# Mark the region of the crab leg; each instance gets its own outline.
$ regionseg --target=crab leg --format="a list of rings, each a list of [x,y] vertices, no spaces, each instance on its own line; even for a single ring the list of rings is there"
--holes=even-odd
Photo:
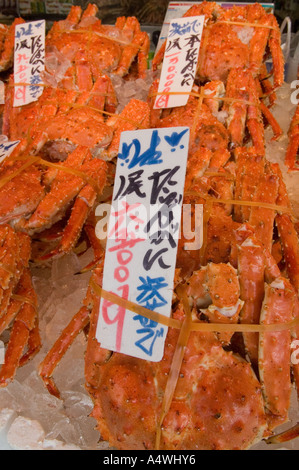
[[[26,21],[21,18],[16,18],[10,26],[7,34],[5,38],[3,48],[0,59],[0,72],[1,72],[8,69],[8,68],[12,66],[13,62],[14,50],[14,45],[15,29],[16,25],[26,23],[24,22]]]
[[[273,89],[280,87],[284,81],[284,59],[282,54],[281,45],[281,36],[279,28],[278,23],[274,15],[269,15],[271,22],[271,26],[275,28],[270,30],[269,42],[269,46],[272,57],[273,65],[273,79],[274,77]]]
[[[240,282],[240,297],[244,302],[240,315],[240,322],[247,324],[258,324],[260,319],[260,312],[264,296],[264,282],[265,260],[263,249],[254,236],[249,236],[243,242],[241,239],[237,245],[238,249],[238,270]],[[258,360],[258,345],[259,337],[258,333],[250,332],[252,333],[243,333],[244,344],[247,352],[253,365],[257,366]],[[242,233],[240,228],[238,234]]]
[[[22,287],[26,292],[26,296],[31,296],[33,304],[25,301],[22,306],[15,319],[10,335],[9,341],[5,355],[5,361],[0,371],[0,387],[6,387],[13,379],[20,362],[24,349],[29,340],[30,332],[35,326],[36,312],[36,301],[33,289],[32,290],[31,277],[29,271],[25,270],[20,282]]]
[[[95,230],[96,220],[95,222],[94,212],[91,212],[84,226],[84,230],[86,233],[89,241],[94,253],[94,259],[86,266],[82,269],[81,269],[80,273],[83,273],[95,268],[100,259],[103,255],[103,248],[98,237],[96,235]]]
[[[88,337],[86,353],[85,360],[85,386],[86,388],[92,396],[96,397],[98,392],[97,387],[97,382],[98,384],[100,370],[99,366],[107,362],[111,356],[112,352],[106,349],[100,347],[100,345],[96,337],[96,331],[97,329],[100,303],[100,299],[95,295],[93,295],[93,304],[90,319],[90,327]],[[96,418],[98,413],[96,407],[95,407],[92,413],[92,417]]]
[[[253,207],[252,206],[248,223],[254,227],[256,236],[263,244],[268,251],[271,252],[272,248],[273,231],[275,215],[275,210],[261,207]],[[272,174],[264,174],[261,178],[254,194],[253,201],[257,201],[261,203],[266,203],[275,204],[276,202],[278,190],[278,178]]]
[[[283,133],[283,131],[271,112],[261,99],[260,103],[261,111],[263,115],[271,126],[273,130],[274,134],[274,135],[271,140],[278,140],[279,138]]]
[[[298,103],[289,128],[288,133],[289,141],[285,158],[285,163],[289,170],[299,170],[297,156],[299,148],[299,103]],[[299,78],[299,69],[298,71],[298,80]]]
[[[92,17],[96,17],[96,13],[97,14],[99,10],[96,4],[89,3],[83,13],[81,19],[81,21],[85,19],[86,18]]]
[[[267,409],[269,413],[269,427],[271,428],[286,421],[289,407],[291,390],[290,363],[290,354],[291,334],[289,330],[283,331],[261,333],[259,341],[259,371],[262,387]],[[290,322],[293,318],[294,306],[294,291],[288,280],[282,277],[279,277],[269,285],[265,284],[265,296],[261,312],[260,323],[266,324]]]
[[[56,34],[58,35],[65,31],[71,30],[74,26],[78,24],[81,18],[82,14],[82,10],[80,6],[74,6],[74,4],[71,8],[69,13],[65,20],[61,21],[56,21],[54,22],[52,27],[48,33],[46,39],[47,43],[48,42],[54,38]]]
[[[261,94],[263,94],[263,89],[265,93],[269,95],[269,107],[272,107],[275,103],[277,98],[276,94],[273,90],[272,92],[273,87],[271,83],[267,77],[268,75],[267,67],[264,63],[261,67],[260,72],[259,78],[261,89]]]
[[[98,77],[90,91],[86,93],[82,93],[76,102],[76,105],[87,105],[94,108],[98,109],[100,112],[105,110],[110,113],[115,113],[117,105],[117,98],[110,78],[106,74]],[[104,121],[104,116],[102,120]]]
[[[93,177],[95,184],[96,182],[97,187],[93,187],[88,184],[83,186],[83,188],[79,191],[72,209],[71,215],[65,229],[64,229],[60,243],[58,247],[49,253],[41,257],[43,260],[48,259],[54,256],[68,252],[73,248],[79,237],[87,217],[96,200],[97,192],[101,194],[106,183],[107,166],[104,161],[97,159],[87,159],[80,168],[82,172],[86,173],[86,175]]]
[[[24,225],[24,228],[28,230],[42,230],[52,224],[55,217],[60,217],[60,213],[73,199],[79,192],[85,184],[83,180],[79,177],[58,170],[55,179],[52,183],[51,190],[40,203],[35,211]],[[74,152],[71,153],[65,163],[68,166],[77,168],[77,164],[82,163],[88,154],[88,149],[83,147],[77,147]]]
[[[6,36],[9,28],[8,25],[2,24],[0,24],[0,55],[2,52],[2,50],[5,39]]]
[[[36,316],[35,321],[35,326],[30,330],[27,345],[27,349],[26,353],[22,356],[19,362],[19,367],[21,367],[28,363],[40,350],[42,346],[39,328],[38,316]]]
[[[246,200],[248,201],[252,199],[256,188],[259,183],[260,176],[264,173],[265,162],[264,157],[255,154],[254,148],[243,148],[241,147],[235,150],[236,168],[235,198],[237,200]],[[239,222],[244,222],[248,221],[250,214],[250,207],[236,205],[234,208],[234,213],[235,219]]]
[[[6,310],[1,316],[0,319],[0,334],[4,333],[3,332],[10,324],[18,314],[20,310],[22,307],[22,301],[20,300],[16,300],[12,299],[9,304]]]
[[[96,311],[99,311],[99,299],[94,295],[90,286],[89,286],[82,306],[79,311],[75,314],[69,323],[64,329],[42,362],[39,367],[39,373],[46,387],[51,394],[59,398],[60,397],[60,393],[52,377],[55,369],[75,339],[91,321],[88,337],[88,344],[92,343],[97,325],[97,322],[90,318],[90,316],[93,305],[96,305]],[[101,284],[102,280],[104,253],[102,249],[102,256],[93,272],[92,277],[97,283]],[[85,364],[89,364],[88,359]],[[88,348],[86,353],[88,356]]]
[[[291,358],[291,365],[298,398],[299,396],[299,370],[298,351],[299,327],[292,331],[292,339],[297,338],[294,342],[292,340],[291,346],[291,350],[294,354],[294,358],[292,353]],[[299,435],[299,422],[291,428],[276,435],[272,436],[266,440],[267,443],[272,444],[281,443],[289,441],[298,437]],[[295,303],[294,310],[294,318],[297,319],[299,315],[299,301],[298,297],[294,291],[294,299]],[[294,350],[293,347],[298,349]]]
[[[88,325],[90,312],[84,305],[72,319],[70,323],[66,327],[61,334],[42,362],[39,367],[39,373],[46,387],[50,393],[60,399],[60,393],[52,377],[54,370],[66,352],[80,332]]]
[[[231,69],[227,80],[226,97],[237,100],[231,104],[226,104],[225,107],[229,112],[228,127],[231,137],[231,144],[235,147],[239,147],[243,145],[245,132],[246,125],[252,138],[253,144],[258,155],[264,155],[265,151],[264,146],[264,130],[262,122],[262,115],[259,107],[260,103],[258,91],[256,86],[256,82],[252,74],[251,70],[238,68],[236,69]]]
[[[121,113],[110,118],[106,123],[109,126],[113,128],[114,134],[111,142],[107,149],[103,150],[103,157],[106,157],[110,160],[117,156],[119,147],[120,138],[123,131],[130,130],[134,130],[140,128],[149,128],[150,110],[149,105],[142,101],[135,99],[131,99],[129,103],[125,107]]]
[[[147,66],[147,57],[149,50],[150,45],[150,41],[147,32],[138,31],[135,35],[133,39],[130,44],[124,47],[120,61],[118,67],[114,73],[120,76],[125,76],[128,72],[136,54],[138,58],[138,78],[145,78],[145,73]]]
[[[90,65],[84,60],[85,59],[80,57],[80,53],[77,53],[75,59],[76,81],[78,83],[76,83],[80,91],[82,90],[83,95],[85,95],[89,96],[91,89],[92,91],[93,84],[93,80]]]
[[[71,215],[65,228],[62,234],[61,240],[59,246],[53,250],[49,253],[40,257],[39,260],[46,260],[58,255],[62,255],[69,252],[75,245],[81,233],[82,229],[90,210],[93,206],[96,199],[96,193],[90,185],[86,185],[79,193],[74,204],[72,208]]]
[[[275,219],[275,223],[277,227],[283,251],[284,258],[286,263],[286,268],[289,278],[294,286],[297,293],[299,292],[299,239],[294,224],[290,215],[285,213],[277,213]],[[290,203],[285,185],[280,168],[278,164],[272,164],[272,168],[279,178],[279,183],[277,200],[277,204],[287,207],[290,207]]]
[[[11,280],[13,278],[17,262],[17,256],[18,252],[17,239],[13,230],[9,225],[2,225],[0,228],[0,237],[1,241],[0,252],[0,285],[2,291],[8,288]]]

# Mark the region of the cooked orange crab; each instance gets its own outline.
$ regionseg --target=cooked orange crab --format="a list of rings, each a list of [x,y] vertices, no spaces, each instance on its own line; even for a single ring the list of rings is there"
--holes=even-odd
[[[128,76],[132,69],[132,65],[136,57],[137,60],[137,76],[144,77],[147,66],[147,57],[150,45],[149,35],[145,32],[141,31],[138,20],[134,17],[122,17],[118,18],[114,26],[107,26],[102,24],[100,20],[96,16],[99,7],[91,3],[83,13],[81,8],[77,6],[72,7],[68,16],[64,21],[55,23],[47,36],[46,41],[47,47],[55,48],[65,56],[73,65],[82,64],[89,68],[94,79],[100,74],[106,73],[110,72],[120,76]]]
[[[10,85],[5,104],[3,119],[3,132],[11,140],[28,139],[28,152],[43,150],[43,153],[55,159],[64,159],[69,151],[74,150],[77,145],[82,145],[90,148],[95,156],[109,144],[112,138],[112,129],[105,124],[105,113],[115,113],[117,102],[111,81],[108,76],[100,75],[90,89],[82,84],[83,89],[77,91],[48,87],[44,90],[38,101],[21,107],[13,107],[13,95],[12,76],[10,81]]]
[[[181,327],[181,332],[175,328],[169,328],[162,361],[154,363],[102,349],[95,336],[100,301],[103,261],[102,257],[94,271],[84,304],[65,329],[40,366],[40,374],[48,390],[55,396],[60,396],[52,376],[57,365],[77,334],[89,325],[85,367],[86,387],[94,402],[93,416],[97,421],[101,437],[118,449],[133,450],[157,449],[178,450],[234,450],[247,449],[260,440],[269,436],[278,425],[286,421],[290,402],[291,385],[290,364],[291,335],[289,330],[263,332],[257,344],[259,351],[259,381],[251,364],[230,348],[231,334],[225,334],[224,323],[234,324],[242,313],[243,304],[250,302],[242,285],[249,273],[227,264],[211,264],[185,281],[179,279],[176,286],[172,317]],[[266,283],[259,308],[261,324],[290,322],[297,314],[298,300],[294,290],[286,279],[282,277],[277,267],[264,271]],[[248,248],[254,246],[252,234],[247,238],[247,229],[241,232],[239,257],[250,267],[253,255]],[[201,325],[208,325],[207,319],[215,325],[207,332],[201,331]],[[218,338],[212,330],[217,331],[217,323],[221,332]],[[257,242],[260,252],[264,256],[264,248]],[[251,268],[253,282],[259,282]],[[201,288],[202,273],[206,280]]]
[[[162,110],[151,109],[151,127],[167,127],[179,125],[189,125],[191,134],[190,155],[194,154],[199,146],[208,148],[214,152],[214,159],[224,162],[229,159],[228,144],[230,149],[243,146],[250,136],[255,151],[261,155],[265,155],[265,146],[263,117],[266,115],[275,133],[274,138],[278,138],[282,132],[278,124],[273,117],[268,115],[269,109],[260,101],[258,88],[251,71],[245,68],[237,68],[230,71],[226,85],[218,80],[208,82],[202,87],[194,86],[187,103],[184,107],[173,108]],[[148,101],[152,107],[158,90],[159,80],[157,79],[153,83],[149,91]]]
[[[257,3],[225,9],[214,3],[205,1],[192,7],[185,13],[185,17],[200,15],[205,15],[205,24],[202,37],[197,70],[197,75],[200,80],[220,80],[226,82],[230,70],[240,67],[251,68],[256,77],[263,73],[265,55],[268,46],[272,56],[273,66],[273,87],[279,87],[284,81],[284,63],[280,40],[280,31],[275,16],[266,12],[262,6]],[[162,62],[165,48],[165,43],[152,61],[155,69]]]

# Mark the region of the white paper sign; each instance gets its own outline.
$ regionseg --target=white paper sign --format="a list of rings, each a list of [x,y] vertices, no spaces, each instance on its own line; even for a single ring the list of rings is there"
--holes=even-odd
[[[15,84],[14,99],[14,106],[21,106],[36,101],[43,92],[43,82],[41,74],[44,70],[45,66],[45,20],[40,20],[21,24],[16,26],[15,33],[14,58],[14,80]]]
[[[181,210],[189,141],[189,127],[177,127],[175,128],[151,129],[123,132],[121,138],[108,231],[103,281],[103,289],[129,300],[139,305],[169,317],[171,313],[171,307],[178,240],[180,231]],[[167,327],[156,322],[131,312],[102,298],[101,302],[96,336],[102,347],[136,357],[153,361],[160,361],[163,355]]]
[[[19,140],[15,141],[0,141],[0,163],[2,163],[5,158],[9,156],[20,142]]]
[[[169,29],[159,84],[158,93],[154,106],[155,109],[184,106],[187,102],[194,83],[198,60],[199,50],[204,22],[204,16],[198,16],[194,17],[189,17],[179,18],[171,21]],[[186,92],[185,94],[176,94],[172,95],[168,93],[181,93]]]

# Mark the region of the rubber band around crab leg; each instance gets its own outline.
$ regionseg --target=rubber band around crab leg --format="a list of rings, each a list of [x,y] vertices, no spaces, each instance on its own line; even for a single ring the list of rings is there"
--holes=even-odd
[[[154,321],[169,327],[180,329],[181,327],[181,321],[177,320],[167,317],[156,312],[141,306],[135,303],[125,299],[117,295],[107,291],[103,289],[91,279],[90,281],[90,285],[97,295],[124,308],[128,309],[134,313],[139,314],[147,318],[150,318]]]
[[[40,157],[34,156],[29,156],[15,155],[12,157],[7,157],[6,161],[15,161],[29,158],[28,159],[25,164],[11,174],[0,179],[0,189],[7,183],[27,168],[33,164],[36,163],[61,170],[79,177],[85,181],[92,186],[97,193],[97,186],[93,179],[89,177],[84,173],[78,170],[51,162],[45,160]],[[142,128],[142,125],[120,115],[103,111],[96,110],[102,113],[111,116],[115,116],[118,118],[128,122],[132,124],[137,128]],[[96,108],[90,107],[91,110]]]
[[[20,173],[30,166],[35,163],[54,168],[58,170],[68,172],[66,173],[72,174],[79,177],[92,186],[97,193],[97,186],[94,180],[86,175],[86,174],[80,171],[70,167],[68,167],[51,162],[45,160],[40,157],[34,156],[30,156],[29,155],[29,159],[24,165],[14,172],[8,176],[0,179],[0,188],[10,181]],[[16,156],[11,159],[15,161],[20,160],[27,159],[28,157],[24,156]],[[10,158],[8,157],[7,161]]]
[[[180,329],[180,332],[172,360],[164,393],[162,403],[162,408],[156,429],[155,450],[159,450],[162,434],[164,419],[169,411],[177,384],[186,347],[191,331],[198,331],[205,332],[225,331],[236,332],[253,331],[261,333],[267,331],[276,331],[291,330],[297,327],[299,323],[299,316],[289,323],[264,324],[260,325],[246,324],[216,324],[214,323],[192,322],[191,311],[184,286],[178,286],[176,290],[178,296],[182,302],[185,313],[185,317],[183,321],[174,319],[145,308],[108,291],[101,288],[98,284],[91,280],[90,285],[96,294],[135,313],[137,313],[151,320],[156,321],[164,325]]]
[[[190,91],[192,92],[156,92],[149,95],[149,97],[153,97],[163,95],[187,95],[202,98],[202,97],[211,100],[222,101],[233,102],[231,103],[238,102],[249,106],[253,106],[260,107],[259,103],[255,103],[250,101],[236,98],[211,96],[211,97],[203,92],[201,93],[197,93]]]
[[[255,201],[238,200],[232,199],[217,199],[202,195],[194,191],[186,191],[185,194],[187,196],[199,196],[207,201],[209,201],[213,203],[239,205],[258,207],[274,210],[281,213],[286,213],[291,215],[292,211],[289,207]]]
[[[7,183],[23,171],[30,166],[35,163],[35,157],[31,156],[24,165],[17,170],[12,173],[8,176],[4,177],[0,179],[0,189]],[[9,158],[8,156],[8,158],[7,161]]]
[[[138,128],[142,128],[143,130],[142,124],[137,123],[133,120],[130,119],[126,117],[121,116],[121,114],[112,113],[102,110],[100,110],[94,107],[87,105],[78,105],[74,104],[72,107],[72,109],[78,109],[82,107],[84,108],[88,108],[92,110],[98,111],[100,113],[111,117],[115,117],[122,120],[127,122],[133,125],[138,129]],[[110,94],[101,94],[107,96]]]
[[[217,332],[221,332],[225,331],[232,332],[256,332],[260,333],[292,330],[299,326],[299,316],[290,322],[284,323],[258,324],[236,324],[193,322],[190,324],[190,331]],[[147,318],[171,328],[181,329],[183,322],[179,320],[166,316],[154,311],[141,306],[135,303],[103,289],[91,279],[90,282],[90,286],[98,296],[103,298],[108,301]]]
[[[48,162],[39,157],[31,156],[29,160],[17,170],[6,177],[0,178],[0,189],[6,184],[27,168],[33,164],[36,163],[50,167],[53,167],[79,177],[85,181],[86,183],[91,185],[97,193],[97,186],[95,182],[89,177],[84,173],[72,168],[63,166],[50,162]],[[19,160],[22,158],[18,157],[13,160]]]
[[[135,122],[135,121],[128,118],[124,117],[119,114],[113,113],[96,108],[89,105],[84,105],[80,104],[78,105],[75,103],[68,103],[70,107],[70,110],[65,113],[66,114],[72,110],[73,109],[87,108],[93,110],[110,117],[116,117],[134,125],[137,128],[143,128],[140,124]],[[92,97],[93,96],[112,96],[112,93],[91,92]],[[17,83],[19,84],[8,85],[12,87],[17,86],[32,86],[31,84],[27,83]],[[48,85],[38,85],[36,86],[41,86],[48,87]],[[45,101],[44,104],[47,104],[47,101]]]
[[[52,88],[57,88],[61,90],[69,90],[68,88],[60,87],[59,86],[55,87],[52,86],[45,83],[41,83],[33,85],[37,87]],[[15,82],[17,83],[7,84],[7,87],[13,88],[19,86],[32,86],[32,84],[25,82]],[[92,96],[111,96],[114,94],[111,92],[103,92],[95,91],[97,92],[91,91],[90,94]],[[85,92],[83,91],[76,90],[78,96],[79,95],[83,93]],[[70,106],[74,106],[74,103],[62,103],[65,104],[69,104]],[[43,104],[51,103],[50,99],[48,102],[47,100],[43,102],[45,103]],[[97,111],[101,111],[99,109],[95,108]],[[110,113],[106,113],[112,115],[114,115]],[[79,105],[82,106],[84,105]]]
[[[246,26],[253,27],[266,28],[274,30],[280,33],[280,29],[274,26],[269,25],[265,25],[257,23],[244,22],[232,21],[219,20],[216,24],[231,24],[239,26]],[[215,25],[207,25],[207,27],[211,27]]]
[[[139,49],[141,47],[136,44],[133,44],[129,42],[124,41],[108,35],[105,35],[96,31],[90,29],[86,29],[82,28],[83,29],[80,29],[65,31],[67,34],[76,34],[87,33],[90,35],[95,35],[111,41],[116,42],[125,46],[134,46]]]
[[[1,264],[0,269],[2,269],[11,275],[12,277],[15,276],[15,272],[10,269],[7,265],[3,264]]]
[[[204,176],[211,177],[224,177],[230,180],[234,181],[235,179],[234,175],[231,174],[231,173],[224,171],[223,172],[217,171],[209,171],[207,170],[204,174]]]
[[[16,294],[12,294],[11,297],[11,299],[22,302],[27,303],[32,306],[35,310],[37,310],[37,306],[36,305],[32,300],[27,297],[20,295]]]

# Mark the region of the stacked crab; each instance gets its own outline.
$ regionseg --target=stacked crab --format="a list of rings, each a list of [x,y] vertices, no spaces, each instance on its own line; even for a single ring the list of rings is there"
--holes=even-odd
[[[149,46],[149,36],[142,31],[136,18],[119,18],[114,27],[104,26],[96,16],[98,7],[90,4],[84,12],[78,7],[73,7],[66,20],[54,23],[46,38],[46,56],[68,65],[60,78],[46,69],[45,78],[46,85],[39,100],[21,107],[14,107],[14,78],[10,69],[12,64],[15,26],[25,20],[16,19],[10,27],[4,28],[1,43],[0,63],[7,76],[5,84],[5,101],[2,118],[2,132],[9,141],[20,141],[10,156],[0,165],[0,225],[18,240],[19,234],[26,235],[31,247],[23,262],[28,272],[29,260],[44,261],[71,251],[76,245],[84,229],[89,242],[98,250],[94,234],[91,230],[96,201],[107,198],[111,192],[115,164],[109,162],[116,157],[121,131],[148,127],[147,112],[148,104],[133,98],[120,113],[116,115],[117,98],[111,80],[112,75],[131,80],[144,76]],[[6,231],[1,242],[3,257],[2,271],[7,269],[14,281],[11,289],[8,281],[3,283],[2,289],[7,298],[7,309],[9,298],[14,305],[14,297],[21,288],[23,302],[31,306],[31,290],[26,294],[21,278],[22,270],[13,271],[5,261],[5,256],[11,256],[12,245],[6,242]],[[27,342],[20,336],[20,344],[13,357],[8,346],[0,377],[1,386],[6,386],[14,377],[17,367],[23,363],[22,354]],[[1,332],[18,320],[17,312],[8,314],[3,305],[1,316]],[[9,345],[16,342],[12,331]],[[34,328],[30,323],[28,333]]]
[[[147,74],[145,65],[148,51],[148,39],[134,18],[119,18],[114,27],[103,26],[96,16],[96,7],[90,5],[83,13],[79,7],[73,7],[67,19],[54,25],[47,37],[47,46],[69,60],[67,71],[55,86],[47,86],[37,103],[18,108],[12,106],[13,90],[8,81],[2,128],[10,139],[21,139],[19,146],[1,166],[0,191],[1,222],[17,236],[22,235],[49,240],[55,233],[59,234],[60,244],[39,257],[42,261],[74,249],[84,228],[93,228],[95,202],[110,199],[121,131],[133,129],[190,126],[190,140],[184,198],[184,203],[204,205],[203,246],[198,250],[186,251],[184,237],[179,241],[172,311],[163,359],[155,364],[101,348],[95,337],[99,307],[105,253],[91,231],[90,242],[95,250],[95,261],[86,297],[83,304],[40,365],[40,374],[50,393],[60,396],[52,376],[57,365],[76,336],[83,330],[88,331],[85,361],[86,388],[94,403],[93,415],[103,439],[120,449],[245,449],[264,438],[280,441],[298,436],[298,426],[280,436],[272,437],[277,426],[287,421],[293,379],[299,390],[299,366],[290,360],[292,339],[299,336],[299,245],[290,203],[279,166],[268,161],[265,156],[265,125],[272,125],[275,140],[283,134],[270,109],[275,103],[275,91],[283,82],[283,60],[280,44],[280,33],[274,16],[257,4],[225,10],[213,2],[205,2],[189,9],[186,16],[206,15],[195,84],[186,106],[163,111],[153,110],[153,97],[157,94],[159,79],[153,81],[146,101],[132,99],[120,114],[116,114],[117,99],[110,79],[115,75],[123,77],[124,82]],[[273,80],[268,75],[265,65],[268,49],[272,54]],[[164,51],[163,47],[152,63],[158,77]],[[28,353],[36,323],[30,329],[25,322],[28,333]],[[23,360],[21,351],[13,366],[21,365]],[[33,187],[26,198],[25,180]],[[19,294],[14,291],[10,302],[20,300]]]

